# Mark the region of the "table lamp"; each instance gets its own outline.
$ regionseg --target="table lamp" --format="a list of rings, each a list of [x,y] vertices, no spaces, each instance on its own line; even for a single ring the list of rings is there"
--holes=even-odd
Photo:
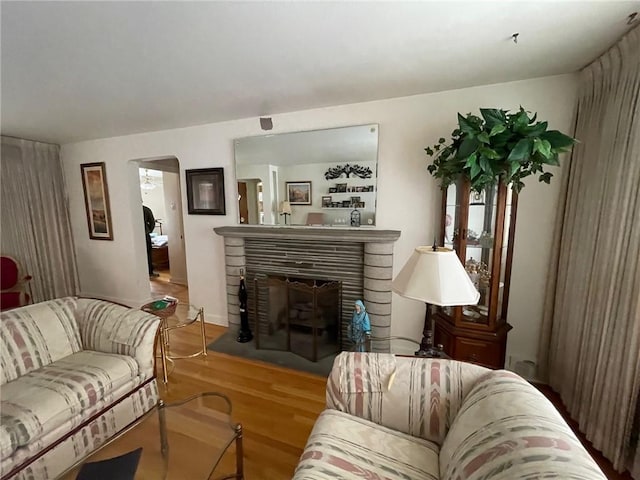
[[[291,215],[292,211],[290,202],[288,201],[282,201],[280,205],[280,215],[284,215],[285,225],[287,224],[287,216]]]
[[[422,342],[416,356],[440,357],[440,351],[433,348],[433,334],[431,314],[431,306],[453,306],[477,304],[480,298],[479,294],[454,251],[446,248],[439,248],[435,246],[418,246],[392,283],[392,290],[403,297],[426,302],[426,311]]]

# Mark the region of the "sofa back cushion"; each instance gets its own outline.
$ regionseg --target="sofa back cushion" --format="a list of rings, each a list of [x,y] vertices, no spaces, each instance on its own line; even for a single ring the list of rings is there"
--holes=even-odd
[[[153,374],[154,360],[154,341],[160,320],[157,316],[135,309],[97,299],[79,298],[76,312],[82,344],[85,349],[130,356],[135,358],[139,365],[141,374],[146,378]]]
[[[383,354],[342,352],[336,359],[327,384],[327,407],[357,416],[395,430],[433,442],[441,445],[464,399],[477,380],[483,377],[489,370],[483,367],[451,360],[397,357],[390,363]]]
[[[558,412],[545,396],[518,375],[504,370],[498,370],[488,374],[474,386],[465,399],[442,446],[439,459],[441,480],[509,480],[517,478],[570,478],[574,480],[607,480],[604,475]]]
[[[81,345],[79,329],[75,317],[76,299],[72,297],[65,297],[7,311],[0,313],[0,386],[30,372],[81,350]]]

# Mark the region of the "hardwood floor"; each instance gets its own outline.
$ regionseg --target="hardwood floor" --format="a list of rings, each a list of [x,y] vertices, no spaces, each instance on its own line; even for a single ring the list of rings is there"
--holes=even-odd
[[[247,479],[290,479],[315,421],[325,404],[325,378],[302,372],[290,370],[267,364],[243,359],[209,351],[207,356],[176,361],[166,389],[159,380],[161,397],[169,403],[203,391],[217,391],[225,394],[232,400],[234,420],[242,424],[244,432],[244,457],[245,475]],[[200,338],[199,327],[196,325],[173,332],[171,340],[171,347],[174,354],[189,353],[198,349]],[[187,288],[164,282],[162,275],[151,281],[152,293],[158,296],[171,295],[183,302],[189,301]],[[226,328],[207,324],[206,329],[208,343],[224,333]]]
[[[166,401],[174,401],[202,391],[217,391],[227,394],[233,403],[235,421],[242,423],[244,430],[245,475],[247,479],[290,479],[315,421],[325,404],[325,378],[264,363],[247,360],[210,351],[206,357],[177,361],[166,389],[159,381],[161,396]],[[575,423],[570,420],[557,394],[548,388],[539,388],[559,410],[610,480],[631,480],[629,473],[619,474],[614,471],[610,462],[591,446],[577,430]],[[172,335],[171,345],[174,353],[189,353],[198,349],[200,340],[198,327],[194,326],[177,331]],[[152,293],[158,296],[171,295],[183,302],[188,302],[188,290],[184,287],[168,283],[168,276],[160,272],[160,277],[151,281]],[[208,324],[206,330],[208,343],[224,333],[226,328]]]

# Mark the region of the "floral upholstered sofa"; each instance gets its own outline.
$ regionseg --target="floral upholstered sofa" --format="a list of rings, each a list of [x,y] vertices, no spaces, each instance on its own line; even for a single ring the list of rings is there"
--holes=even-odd
[[[516,374],[503,370],[493,371],[475,365],[449,360],[394,357],[390,355],[366,353],[342,353],[337,357],[327,385],[327,408],[316,422],[294,476],[295,480],[348,479],[400,479],[495,480],[538,479],[607,480],[604,475],[551,403],[535,388]]]
[[[1,479],[53,479],[142,415],[157,403],[158,395],[154,372],[154,343],[160,320],[156,316],[100,300],[67,297],[2,312],[0,324],[0,457]]]

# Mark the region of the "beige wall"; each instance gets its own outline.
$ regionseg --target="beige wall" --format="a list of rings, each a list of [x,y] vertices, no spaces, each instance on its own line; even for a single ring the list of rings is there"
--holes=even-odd
[[[226,303],[223,240],[212,232],[213,227],[237,223],[237,198],[233,158],[233,139],[262,134],[257,118],[63,145],[62,152],[66,175],[82,293],[110,298],[129,304],[140,304],[150,296],[146,272],[144,240],[140,218],[138,173],[129,160],[161,156],[175,156],[180,160],[188,279],[192,303],[204,306],[208,321],[226,324]],[[442,136],[448,136],[455,126],[457,113],[477,112],[480,107],[516,109],[521,105],[549,121],[550,128],[571,132],[575,101],[576,79],[574,75],[558,76],[430,94],[296,112],[273,116],[274,133],[372,123],[380,124],[379,147],[377,228],[402,230],[395,248],[397,273],[417,245],[430,244],[437,229],[437,218],[440,201],[438,184],[428,175],[424,148]],[[535,360],[554,216],[557,205],[559,183],[557,177],[551,186],[529,181],[520,198],[516,235],[509,318],[514,328],[509,336],[507,356]],[[106,161],[108,181],[112,194],[114,242],[88,240],[79,169],[79,163]],[[187,215],[184,169],[225,167],[226,216]],[[392,333],[419,338],[424,316],[424,305],[394,295]]]

